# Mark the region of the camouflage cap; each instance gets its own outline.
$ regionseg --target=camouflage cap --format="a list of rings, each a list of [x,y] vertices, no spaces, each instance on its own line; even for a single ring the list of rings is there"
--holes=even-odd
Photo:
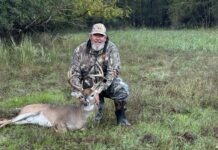
[[[105,36],[106,36],[106,27],[103,25],[105,24],[99,23],[95,24],[94,24],[92,28],[92,30],[90,34],[101,34]]]

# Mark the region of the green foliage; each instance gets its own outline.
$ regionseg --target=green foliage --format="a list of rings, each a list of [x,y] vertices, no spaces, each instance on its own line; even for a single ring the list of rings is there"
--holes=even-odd
[[[101,17],[107,19],[112,19],[114,17],[124,16],[125,15],[122,9],[117,7],[116,4],[116,0],[105,1],[99,0],[94,0],[96,1],[90,0],[83,1],[79,0],[76,0],[74,5],[76,12],[73,12],[79,16],[84,13],[86,13],[89,16]],[[81,13],[82,11],[83,13]]]
[[[0,0],[0,36],[10,40],[13,38],[15,42],[19,42],[22,38],[22,34],[29,34],[37,32],[63,30],[67,28],[74,28],[75,30],[82,29],[86,29],[87,26],[90,26],[94,23],[99,22],[103,22],[113,27],[123,27],[127,26],[142,27],[146,26],[153,27],[170,27],[175,28],[196,27],[212,27],[217,25],[218,21],[218,0],[209,0],[205,1],[199,0],[150,0],[87,0],[46,0],[48,1],[38,0],[33,1],[25,0]]]
[[[17,1],[9,0],[2,0],[0,3],[0,10],[1,14],[0,19],[0,31],[1,37],[9,36],[11,35],[14,37],[23,33],[35,32],[37,31],[52,30],[55,28],[64,28],[67,26],[73,26],[75,25],[80,26],[84,21],[86,17],[95,16],[104,18],[109,19],[116,17],[121,17],[125,15],[123,10],[115,5],[117,0],[108,1],[96,0],[95,1],[91,0],[73,0],[75,1],[69,0],[65,0],[61,1],[57,0],[46,0],[48,1],[40,0],[31,1],[27,0],[15,0]]]

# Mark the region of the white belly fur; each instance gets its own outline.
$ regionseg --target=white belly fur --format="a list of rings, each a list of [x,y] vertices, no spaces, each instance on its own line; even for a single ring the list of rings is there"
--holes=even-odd
[[[14,118],[12,121],[14,124],[37,124],[41,126],[50,127],[52,126],[51,122],[42,114],[44,113],[39,112],[37,113],[29,113],[21,114]]]

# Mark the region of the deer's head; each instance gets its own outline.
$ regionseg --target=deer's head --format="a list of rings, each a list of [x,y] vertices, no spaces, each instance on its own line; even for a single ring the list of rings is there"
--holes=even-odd
[[[95,93],[96,92],[91,89],[93,88],[86,88],[88,89],[84,89],[81,91],[81,95],[80,98],[79,96],[80,100],[84,106],[87,106],[94,105],[97,101]]]

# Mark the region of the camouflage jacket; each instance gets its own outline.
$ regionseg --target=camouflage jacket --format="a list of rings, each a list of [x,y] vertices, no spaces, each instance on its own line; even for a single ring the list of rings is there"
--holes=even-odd
[[[91,80],[86,78],[88,74],[98,74],[99,70],[97,66],[96,68],[96,63],[99,63],[103,70],[105,79],[97,88],[97,92],[99,93],[103,90],[106,90],[111,84],[114,78],[115,78],[119,75],[120,69],[120,60],[119,51],[115,44],[110,41],[108,41],[105,52],[102,50],[98,51],[98,52],[94,51],[90,48],[89,52],[88,50],[87,52],[87,42],[85,42],[79,45],[74,51],[71,61],[70,70],[69,69],[71,79],[71,83],[84,88],[88,86],[87,85],[91,87]],[[100,79],[96,77],[94,82],[99,82]],[[74,91],[76,90],[75,88]]]

